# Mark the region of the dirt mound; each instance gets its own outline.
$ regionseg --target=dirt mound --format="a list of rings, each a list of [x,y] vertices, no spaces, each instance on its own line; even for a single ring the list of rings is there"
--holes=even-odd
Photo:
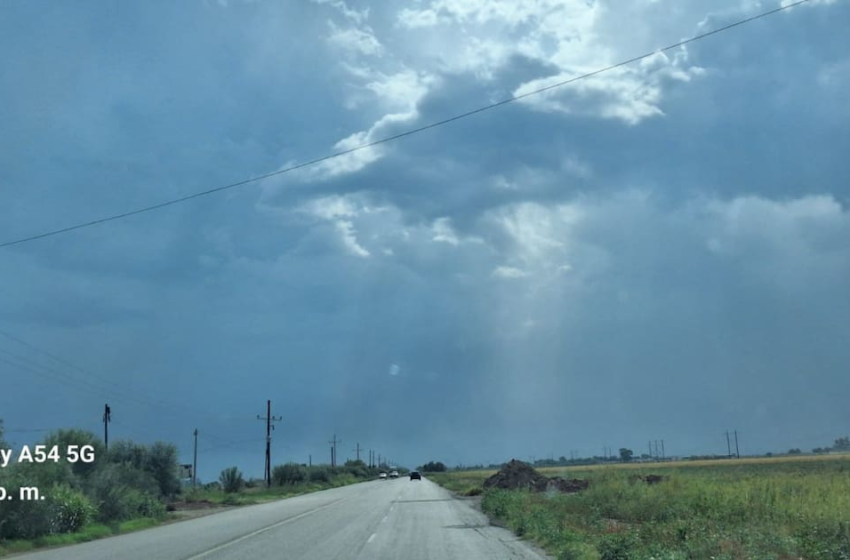
[[[527,464],[517,460],[513,459],[506,464],[496,473],[485,480],[483,484],[484,488],[517,489],[529,489],[537,491],[541,491],[545,490],[549,479]]]
[[[589,481],[577,479],[568,480],[560,477],[549,478],[543,475],[526,463],[513,459],[502,467],[499,471],[487,479],[483,484],[484,488],[517,489],[527,489],[538,492],[551,492],[555,491],[569,493],[585,490],[589,485]]]
[[[589,487],[589,481],[582,479],[564,479],[560,477],[553,477],[550,478],[546,488],[547,491],[551,491],[556,490],[563,493],[573,493],[585,490]]]
[[[644,482],[650,485],[660,483],[668,478],[662,475],[650,474],[648,475],[634,475],[629,477],[630,482]]]

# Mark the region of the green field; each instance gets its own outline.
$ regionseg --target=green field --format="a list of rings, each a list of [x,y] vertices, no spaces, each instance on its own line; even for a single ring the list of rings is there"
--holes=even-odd
[[[593,467],[540,469],[545,475],[590,479],[589,490],[571,495],[546,495],[514,490],[490,490],[483,492],[482,509],[498,522],[538,544],[559,559],[783,559],[833,560],[850,559],[850,456],[730,460]],[[460,471],[429,475],[430,479],[462,495],[479,494],[484,479],[495,471]],[[655,486],[629,480],[636,474],[660,474],[667,478]]]

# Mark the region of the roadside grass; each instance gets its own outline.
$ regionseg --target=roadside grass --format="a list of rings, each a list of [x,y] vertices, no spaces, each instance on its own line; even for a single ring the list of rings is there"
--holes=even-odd
[[[807,458],[688,462],[619,466],[539,469],[546,474],[590,479],[590,489],[576,494],[560,495],[535,494],[523,491],[491,490],[484,492],[481,509],[521,536],[530,539],[560,559],[597,558],[605,560],[657,558],[780,559],[832,560],[850,557],[850,457]],[[448,472],[430,478],[449,489],[461,493],[480,485],[493,471]],[[654,474],[667,476],[663,482],[652,485],[629,480],[634,474]]]
[[[180,500],[175,504],[205,502],[222,506],[232,506],[253,505],[292,497],[309,493],[321,491],[366,481],[371,479],[358,478],[349,474],[335,475],[329,482],[307,482],[279,485],[273,485],[269,488],[262,486],[246,488],[239,492],[229,493],[219,489],[187,489]]]

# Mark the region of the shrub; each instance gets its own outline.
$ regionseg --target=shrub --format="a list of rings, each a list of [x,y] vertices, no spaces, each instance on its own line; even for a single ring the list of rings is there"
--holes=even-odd
[[[91,475],[87,485],[87,492],[97,505],[99,519],[105,522],[125,520],[140,516],[156,517],[164,513],[164,506],[158,501],[159,487],[157,482],[150,474],[128,464],[107,464],[100,467]]]
[[[170,497],[178,493],[181,489],[181,485],[179,477],[178,455],[176,445],[162,442],[156,442],[149,447],[147,455],[147,459],[144,469],[152,475],[159,485],[159,492],[161,496]]]
[[[308,477],[307,469],[301,465],[292,462],[275,466],[272,471],[272,478],[275,484],[279,485],[290,484],[294,484],[306,481]]]
[[[97,514],[97,509],[85,495],[81,492],[63,485],[53,487],[48,496],[49,503],[50,529],[50,534],[75,532],[93,520]]]
[[[369,477],[369,475],[366,466],[346,466],[345,468],[346,472],[356,477],[361,478],[365,478]]]
[[[309,474],[309,480],[312,482],[319,482],[328,483],[332,481],[333,475],[331,471],[328,467],[320,466],[315,466],[310,469]]]
[[[233,493],[238,492],[244,487],[244,480],[242,474],[235,465],[234,467],[227,468],[221,471],[219,479],[223,490],[228,493]]]
[[[103,442],[93,432],[76,429],[61,429],[52,433],[44,439],[44,444],[49,448],[53,446],[57,446],[64,452],[71,445],[76,445],[78,450],[86,446],[91,446],[94,450],[95,462],[89,463],[81,461],[69,465],[75,475],[85,478],[92,474],[99,462],[103,462],[106,454]]]

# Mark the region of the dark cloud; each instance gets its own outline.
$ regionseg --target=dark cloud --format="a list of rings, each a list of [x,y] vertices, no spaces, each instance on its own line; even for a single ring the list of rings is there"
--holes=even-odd
[[[847,186],[848,115],[842,95],[848,78],[847,41],[834,28],[847,9],[835,3],[793,10],[689,47],[687,62],[667,62],[628,77],[658,89],[658,114],[634,121],[602,114],[606,106],[631,107],[620,93],[566,114],[524,104],[508,105],[321,168],[261,182],[168,209],[5,249],[0,267],[1,328],[84,367],[77,371],[0,337],[0,351],[13,351],[63,372],[59,377],[0,363],[9,390],[0,395],[8,428],[26,428],[35,405],[45,425],[97,428],[105,398],[113,405],[116,437],[175,440],[188,453],[193,428],[200,428],[206,479],[232,463],[257,476],[261,470],[264,428],[256,419],[269,397],[284,420],[276,431],[274,460],[325,461],[327,441],[336,431],[350,448],[357,442],[412,466],[432,459],[468,463],[625,445],[640,450],[647,439],[666,438],[669,453],[724,452],[724,430],[739,428],[750,452],[827,444],[845,425],[850,313]],[[0,236],[6,240],[115,213],[264,173],[325,153],[353,133],[373,140],[504,98],[525,83],[559,73],[557,61],[513,48],[534,34],[533,24],[470,26],[493,51],[471,51],[453,27],[404,29],[395,7],[358,15],[326,2],[283,6],[259,2],[202,3],[41,11],[22,3],[3,4],[0,18],[0,129],[14,132],[0,138]],[[603,10],[586,33],[574,35],[576,53],[601,52],[588,37],[610,44],[606,56],[623,58],[692,32],[706,16],[697,2]],[[359,41],[383,46],[374,53],[317,38],[351,27]],[[742,15],[732,5],[705,21],[708,28]],[[685,79],[669,77],[676,64],[705,69]]]

